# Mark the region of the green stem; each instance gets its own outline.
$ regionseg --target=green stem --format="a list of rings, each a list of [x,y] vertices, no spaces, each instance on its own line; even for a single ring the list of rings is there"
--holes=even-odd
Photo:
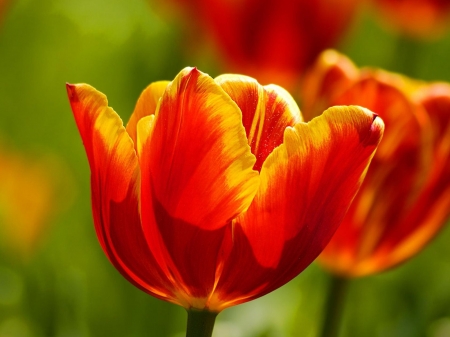
[[[205,310],[188,309],[188,319],[186,333],[186,337],[211,337],[213,330],[216,317],[218,313]]]
[[[343,278],[335,275],[331,275],[330,280],[329,289],[327,297],[325,304],[325,315],[323,323],[321,335],[319,336],[326,337],[335,337],[339,336],[340,325],[341,319],[343,315],[347,286],[348,286],[348,279]]]

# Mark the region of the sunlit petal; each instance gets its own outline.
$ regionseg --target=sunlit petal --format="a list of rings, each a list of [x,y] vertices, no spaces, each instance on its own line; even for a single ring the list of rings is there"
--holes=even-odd
[[[142,92],[136,104],[134,111],[131,116],[129,121],[127,124],[126,129],[135,144],[137,144],[137,133],[136,129],[138,121],[142,118],[146,116],[155,114],[158,102],[162,95],[169,82],[167,81],[159,81],[151,84]]]
[[[280,87],[275,85],[262,86],[255,80],[249,77],[238,75],[222,75],[214,79],[236,103],[242,111],[242,122],[245,128],[249,144],[252,152],[257,158],[254,168],[259,171],[268,155],[278,146],[283,142],[284,129],[303,120],[299,109],[296,103],[292,97],[287,91]]]
[[[256,192],[258,184],[258,173],[252,170],[256,158],[250,152],[242,123],[239,108],[211,78],[195,69],[184,69],[168,87],[162,98],[155,120],[152,135],[144,144],[142,165],[143,179],[143,197],[158,200],[171,217],[180,219],[205,229],[213,229],[221,227],[247,208]]]

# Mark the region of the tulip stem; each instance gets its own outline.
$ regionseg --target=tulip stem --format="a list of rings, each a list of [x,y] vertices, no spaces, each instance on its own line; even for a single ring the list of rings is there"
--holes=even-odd
[[[328,294],[326,299],[324,311],[325,311],[321,334],[320,336],[325,337],[335,337],[339,336],[340,324],[343,312],[345,302],[346,294],[348,283],[348,279],[344,278],[334,275],[330,274],[330,278]]]
[[[205,310],[188,309],[188,317],[186,333],[186,337],[211,337],[213,330],[216,317],[218,313]]]

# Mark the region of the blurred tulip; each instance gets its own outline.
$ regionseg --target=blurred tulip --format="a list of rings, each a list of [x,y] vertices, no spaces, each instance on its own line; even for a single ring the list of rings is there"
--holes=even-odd
[[[261,86],[254,79],[239,75],[223,75],[214,79],[194,68],[185,68],[170,82],[154,82],[143,92],[125,130],[118,115],[109,107],[105,96],[87,84],[67,85],[70,102],[86,151],[91,170],[92,203],[96,232],[105,254],[122,275],[140,289],[158,298],[183,306],[191,312],[197,310],[217,313],[228,307],[254,299],[270,292],[288,282],[312,262],[329,241],[357,190],[383,132],[383,122],[368,110],[358,107],[333,107],[309,124],[304,123],[296,103],[284,89],[275,85]]]
[[[10,0],[0,0],[0,27],[2,23],[2,22],[6,12],[9,5]]]
[[[408,36],[415,38],[433,38],[438,37],[444,33],[449,26],[450,20],[450,1],[446,0],[373,0],[374,4],[380,12],[379,18],[388,26],[396,30],[402,34]]]
[[[0,145],[0,242],[3,247],[10,255],[25,260],[30,258],[47,232],[51,221],[54,215],[69,203],[66,192],[63,199],[61,193],[61,181],[66,179],[67,173],[57,159],[53,157],[35,158],[16,151],[7,150]]]
[[[258,78],[261,83],[275,83],[281,85],[289,90],[298,85],[300,75],[315,59],[320,52],[327,48],[336,46],[351,23],[356,11],[359,0],[320,0],[316,1],[302,0],[283,0],[279,1],[269,0],[199,0],[191,1],[173,0],[176,4],[181,5],[184,12],[184,18],[189,31],[195,31],[194,37],[188,41],[192,49],[198,48],[199,42],[205,35],[212,41],[224,63],[222,69],[227,72],[245,73]]]
[[[368,108],[380,115],[386,123],[386,134],[375,155],[364,182],[342,223],[330,243],[319,258],[320,263],[333,273],[345,277],[355,277],[376,273],[392,267],[415,255],[433,238],[445,223],[450,213],[450,86],[446,84],[427,84],[385,71],[372,69],[357,69],[349,59],[330,49],[322,54],[304,82],[302,93],[305,116],[312,119],[320,109],[335,105],[357,104]]]

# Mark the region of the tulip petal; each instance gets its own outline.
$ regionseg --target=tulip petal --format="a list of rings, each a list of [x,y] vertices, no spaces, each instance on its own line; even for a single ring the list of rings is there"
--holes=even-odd
[[[173,301],[168,282],[161,273],[153,256],[149,250],[142,231],[138,206],[139,202],[139,172],[137,159],[133,147],[133,143],[126,131],[118,115],[109,107],[105,96],[93,88],[84,84],[72,85],[68,84],[67,89],[71,105],[87,154],[91,170],[92,205],[96,232],[101,245],[112,264],[116,267],[121,274],[137,287],[157,297]]]
[[[357,107],[340,107],[327,110],[322,118],[315,119],[309,124],[298,123],[293,129],[286,129],[284,145],[272,154],[264,164],[261,174],[261,186],[249,210],[242,216],[243,220],[242,225],[251,242],[255,242],[254,248],[255,254],[261,264],[267,267],[275,267],[279,262],[284,242],[296,236],[302,230],[316,230],[319,238],[323,236],[326,243],[331,236],[341,220],[360,185],[363,176],[382,134],[382,120],[373,117],[373,113]],[[262,226],[265,226],[265,232],[274,232],[264,237],[267,241],[263,244],[260,234]],[[332,223],[326,228],[322,228],[321,223]],[[313,224],[316,228],[307,228]],[[279,226],[273,226],[274,222]]]
[[[156,108],[159,100],[162,96],[169,82],[167,81],[160,81],[149,84],[144,90],[141,94],[136,104],[134,111],[131,116],[127,124],[126,129],[131,138],[136,145],[137,143],[137,133],[136,129],[138,121],[145,116],[152,115],[156,112]]]
[[[259,175],[252,169],[256,159],[251,153],[242,124],[240,110],[224,91],[208,76],[195,69],[185,68],[167,88],[159,104],[151,131],[145,118],[138,125],[138,143],[142,146],[140,152],[140,163],[142,175],[142,188],[141,195],[143,228],[150,243],[165,274],[174,279],[180,286],[180,297],[184,297],[189,303],[184,306],[194,306],[199,309],[206,304],[207,298],[213,289],[219,252],[227,225],[238,214],[246,210],[250,204],[259,185]]]
[[[143,192],[143,196],[152,195],[152,199],[156,198],[172,217],[182,219],[187,222],[205,229],[215,229],[225,225],[238,214],[247,209],[258,187],[258,173],[252,170],[255,160],[250,151],[241,121],[241,114],[237,106],[211,78],[195,69],[191,70],[187,68],[168,86],[159,106],[152,135],[144,145],[144,162],[141,166],[144,175],[148,174],[149,184]]]
[[[333,101],[349,87],[359,77],[359,70],[350,59],[334,50],[326,50],[320,54],[315,63],[306,74],[303,81],[301,89],[302,103],[302,111],[306,121],[308,121],[322,113],[326,109],[332,106]]]
[[[151,133],[153,130],[155,115],[149,115],[140,119],[137,124],[137,138],[136,145],[138,156],[140,157],[142,156],[144,143],[148,140],[151,135]]]
[[[382,136],[384,125],[380,118],[368,110],[358,107],[333,107],[307,124],[300,123],[286,130],[283,144],[273,151],[264,164],[261,173],[261,184],[254,201],[246,212],[236,219],[233,235],[234,246],[216,290],[224,302],[228,298],[233,299],[227,306],[240,303],[262,295],[275,289],[293,278],[312,262],[327,244],[338,227],[361,183],[371,159]],[[233,286],[239,280],[240,284],[239,290],[247,295],[237,300],[238,295]],[[252,277],[244,277],[238,273],[243,270]]]
[[[256,156],[257,160],[253,169],[260,171],[263,163],[269,154],[278,146],[283,142],[283,137],[286,127],[294,125],[303,120],[300,111],[296,103],[290,94],[281,87],[274,85],[261,86],[257,81],[250,77],[239,75],[227,75],[218,76],[215,80],[236,103],[242,111],[242,119],[252,153]]]

